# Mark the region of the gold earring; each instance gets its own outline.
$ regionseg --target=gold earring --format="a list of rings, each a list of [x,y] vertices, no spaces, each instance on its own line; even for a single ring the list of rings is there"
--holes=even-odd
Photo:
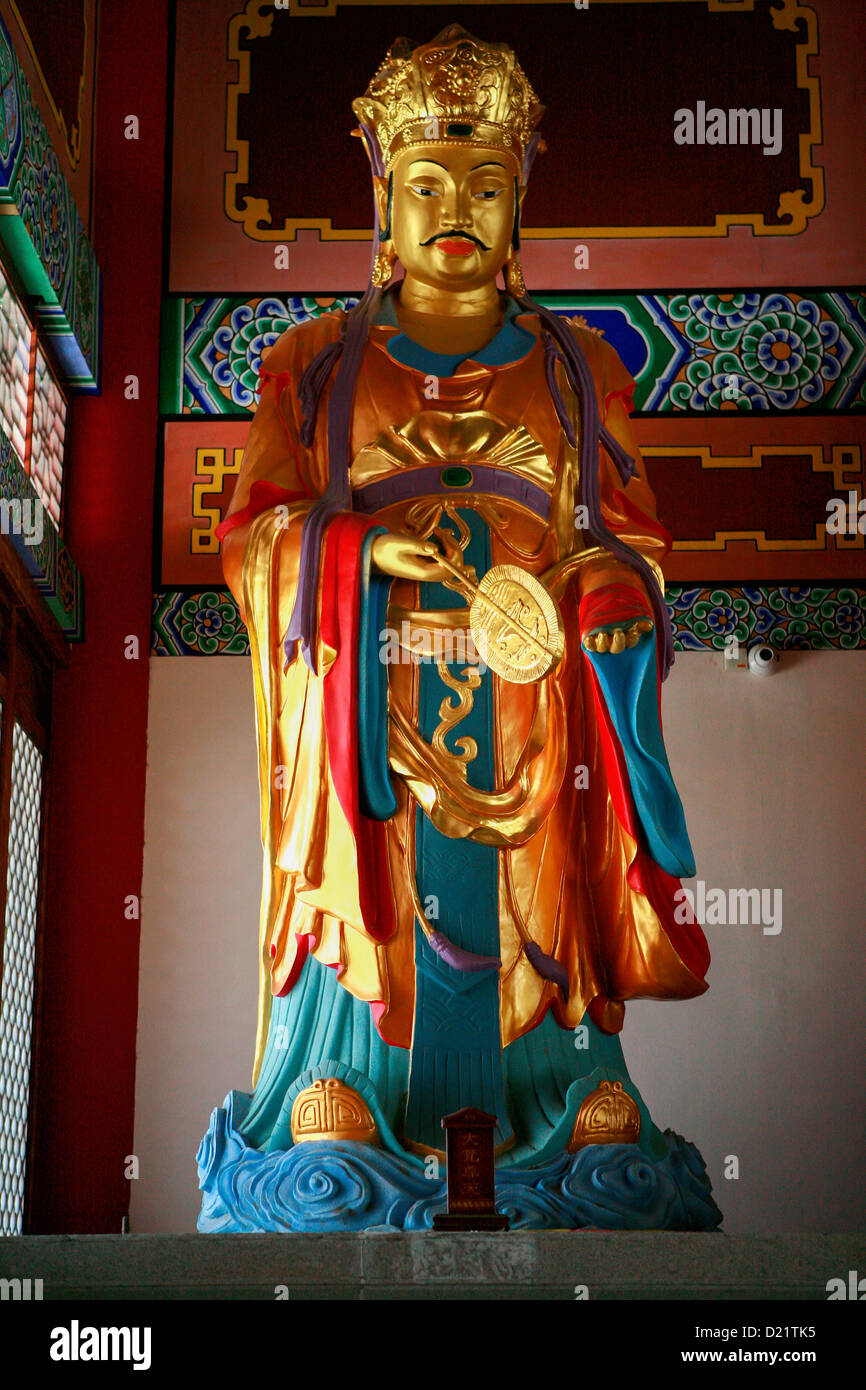
[[[384,287],[392,277],[394,264],[397,258],[392,241],[379,241],[379,249],[375,257],[371,279],[373,286]]]
[[[512,247],[505,265],[505,276],[508,293],[515,298],[523,298],[526,294],[526,287],[519,258],[514,252]]]

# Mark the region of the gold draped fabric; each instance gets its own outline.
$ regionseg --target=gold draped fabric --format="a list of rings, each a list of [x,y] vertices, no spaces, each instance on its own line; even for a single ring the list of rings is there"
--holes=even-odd
[[[416,800],[445,835],[468,835],[499,848],[500,1012],[503,1047],[539,1023],[549,1006],[562,1026],[575,1028],[594,999],[606,1030],[621,1028],[624,1001],[630,997],[689,998],[707,987],[682,961],[647,898],[626,881],[638,847],[613,812],[589,675],[579,644],[578,606],[581,596],[611,582],[643,588],[634,571],[603,555],[578,568],[559,599],[566,636],[564,659],[540,684],[515,685],[493,676],[496,790],[486,794],[467,786],[464,757],[418,735],[418,673],[412,661],[389,663],[389,758],[398,809],[383,826],[397,931],[385,944],[376,941],[362,915],[354,841],[334,788],[325,731],[322,689],[333,653],[319,648],[319,675],[312,675],[299,654],[284,672],[283,640],[295,598],[302,517],[327,484],[326,415],[329,385],[322,396],[313,446],[301,447],[297,383],[307,362],[339,332],[340,314],[331,314],[289,330],[264,357],[265,380],[228,519],[235,523],[223,541],[224,572],[249,627],[255,683],[264,867],[260,933],[261,983],[255,1078],[264,1051],[271,998],[292,983],[302,938],[356,998],[376,1003],[379,1031],[393,1045],[411,1046],[415,992],[413,885],[410,881]],[[354,490],[413,469],[482,464],[523,476],[551,497],[548,521],[506,496],[450,488],[385,505],[374,520],[394,531],[440,536],[443,518],[460,525],[456,509],[477,509],[490,528],[493,565],[514,564],[540,577],[586,544],[574,517],[579,482],[577,453],[565,441],[546,386],[541,341],[520,361],[492,367],[466,360],[430,400],[424,374],[394,361],[385,349],[393,327],[372,327],[354,398],[350,479]],[[625,401],[632,381],[616,353],[596,334],[574,327],[596,382],[602,421],[639,464],[624,494],[633,510],[654,521],[655,503],[630,428]],[[599,458],[602,505],[607,525],[657,565],[666,550],[658,531],[628,518],[618,477],[603,451]],[[523,946],[528,937],[564,965],[570,980],[569,1002],[531,967]],[[389,622],[429,623],[419,608],[419,585],[395,580],[390,590]],[[275,488],[294,498],[281,508],[257,510]],[[466,702],[472,693],[451,690],[443,675],[443,698]],[[516,322],[538,335],[538,319],[524,314]],[[577,416],[574,399],[560,376],[562,394]],[[586,766],[588,786],[576,772]]]

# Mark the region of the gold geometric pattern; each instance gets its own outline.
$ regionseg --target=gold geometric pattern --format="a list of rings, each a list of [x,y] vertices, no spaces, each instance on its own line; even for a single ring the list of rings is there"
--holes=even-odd
[[[660,446],[642,445],[641,452],[644,460],[658,457],[667,460],[673,458],[699,459],[701,469],[761,469],[765,460],[794,454],[806,464],[811,463],[811,472],[828,474],[828,489],[844,497],[850,489],[858,490],[854,482],[847,479],[848,474],[859,474],[862,469],[862,450],[858,444],[831,445],[829,461],[825,455],[825,447],[821,444],[798,443],[781,445],[752,444],[749,454],[734,456],[715,453],[712,445]],[[788,536],[778,539],[768,538],[764,529],[733,530],[714,530],[712,538],[674,539],[673,551],[723,551],[730,541],[753,540],[758,551],[827,551],[826,515],[814,523],[814,538],[796,538]],[[842,550],[864,550],[864,537],[859,533],[850,537],[834,535],[835,548]]]
[[[239,475],[244,450],[237,446],[232,452],[232,461],[227,463],[225,447],[198,447],[195,456],[195,480],[192,487],[192,519],[206,519],[207,526],[191,530],[191,550],[193,554],[220,554],[220,544],[214,532],[221,519],[222,511],[220,507],[208,507],[204,505],[204,498],[211,495],[219,496],[224,491],[226,478]]]
[[[641,1125],[640,1112],[634,1099],[625,1092],[621,1082],[602,1081],[598,1087],[584,1099],[577,1116],[570,1141],[567,1146],[569,1153],[593,1144],[637,1143]]]
[[[291,1129],[295,1144],[318,1140],[338,1140],[362,1143],[378,1143],[378,1134],[371,1112],[362,1098],[355,1090],[336,1078],[316,1080],[296,1097],[292,1110]]]

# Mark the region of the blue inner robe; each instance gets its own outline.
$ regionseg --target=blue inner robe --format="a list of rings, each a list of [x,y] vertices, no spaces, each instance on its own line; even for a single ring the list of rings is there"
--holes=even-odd
[[[416,1002],[405,1134],[412,1142],[443,1148],[442,1117],[469,1105],[496,1116],[495,1144],[500,1145],[513,1138],[503,1089],[498,970],[460,971],[443,961],[432,949],[416,921]],[[496,848],[469,840],[445,837],[418,808],[415,823],[417,885],[422,907],[432,901],[435,914],[425,907],[428,917],[456,946],[481,955],[499,957],[498,853]],[[477,756],[467,764],[467,781],[480,790],[495,791],[492,674],[484,671],[469,712],[443,739],[449,752],[458,752],[454,740],[471,736],[477,743]],[[439,724],[442,699],[456,704],[458,698],[443,681],[433,660],[419,662],[419,732],[430,743]],[[471,533],[462,563],[475,569],[479,580],[491,566],[490,530],[478,514],[468,508],[457,511]],[[463,607],[465,600],[441,583],[422,583],[419,607],[429,610]],[[447,666],[451,675],[461,682],[468,663],[464,660]],[[457,534],[457,527],[444,516],[439,524]]]

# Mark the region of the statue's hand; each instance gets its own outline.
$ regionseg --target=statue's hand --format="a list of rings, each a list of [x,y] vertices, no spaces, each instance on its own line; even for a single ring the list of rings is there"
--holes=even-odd
[[[634,620],[628,620],[612,629],[602,630],[586,634],[583,639],[583,645],[587,650],[601,653],[610,652],[615,654],[635,646],[643,633],[653,630],[653,622],[647,618],[641,618]]]
[[[433,541],[424,541],[397,533],[386,533],[376,537],[371,548],[371,561],[378,570],[398,578],[430,582],[442,582],[453,577],[452,572],[441,561],[442,552]]]

